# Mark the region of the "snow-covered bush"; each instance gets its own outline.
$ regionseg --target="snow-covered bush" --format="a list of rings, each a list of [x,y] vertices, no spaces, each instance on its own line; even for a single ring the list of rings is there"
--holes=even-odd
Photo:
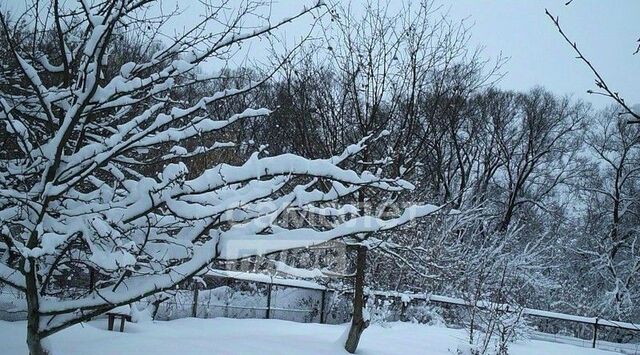
[[[368,299],[366,307],[370,324],[378,324],[386,328],[388,321],[393,320],[393,314],[392,307],[394,302],[393,299],[372,297]]]
[[[407,314],[409,318],[412,322],[430,325],[435,326],[443,326],[446,324],[445,320],[440,313],[440,309],[432,305],[412,305],[407,308]]]
[[[479,310],[476,314],[476,322],[477,328],[473,330],[469,343],[460,346],[458,352],[462,355],[509,355],[509,345],[516,341],[529,339],[531,328],[523,317],[521,311],[506,311],[499,307],[491,307],[488,309]]]

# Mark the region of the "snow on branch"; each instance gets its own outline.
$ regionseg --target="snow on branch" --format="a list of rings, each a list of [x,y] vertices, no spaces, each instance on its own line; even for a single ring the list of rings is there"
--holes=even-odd
[[[262,149],[254,154],[238,149],[239,123],[252,119],[269,119],[270,109],[246,107],[223,110],[222,104],[247,95],[277,70],[277,65],[262,78],[233,86],[232,75],[225,70],[210,74],[202,73],[199,64],[208,59],[221,57],[231,45],[263,36],[323,6],[321,1],[286,19],[248,30],[238,24],[255,9],[247,7],[218,34],[204,34],[206,22],[215,20],[208,15],[184,35],[152,51],[142,45],[125,41],[131,26],[142,29],[143,36],[160,31],[159,23],[145,17],[152,1],[117,0],[92,4],[83,0],[76,9],[56,2],[49,10],[54,19],[52,27],[43,29],[52,33],[29,47],[12,39],[20,37],[5,15],[0,18],[12,60],[2,64],[16,74],[2,78],[0,89],[0,130],[8,137],[6,149],[0,154],[0,281],[27,293],[30,331],[37,332],[39,339],[113,308],[171,288],[208,267],[214,261],[240,259],[281,250],[304,247],[360,233],[390,230],[436,211],[435,205],[412,206],[381,219],[355,210],[353,193],[366,189],[394,195],[414,188],[404,180],[367,171],[357,172],[350,169],[368,147],[369,136],[324,159],[308,159],[294,154],[268,155]],[[288,221],[302,210],[320,216],[319,221]],[[119,51],[141,53],[133,59]],[[345,218],[337,224],[332,217]]]

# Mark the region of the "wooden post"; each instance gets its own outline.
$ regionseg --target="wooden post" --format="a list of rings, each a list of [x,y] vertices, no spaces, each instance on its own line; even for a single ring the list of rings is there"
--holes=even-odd
[[[593,329],[593,335],[592,348],[596,348],[597,333],[598,327],[598,317],[596,317]]]
[[[113,330],[114,324],[114,318],[115,318],[113,314],[108,314],[108,330],[111,331]]]
[[[123,315],[121,315],[120,320],[120,332],[123,332],[124,330],[125,322],[125,318],[127,318]]]
[[[400,320],[402,321],[406,321],[406,310],[408,306],[409,305],[405,302],[401,302],[401,309]]]
[[[321,297],[320,317],[320,323],[323,324],[325,323],[325,306],[326,290],[322,290]]]
[[[197,317],[197,307],[198,303],[199,291],[197,284],[195,284],[194,289],[194,295],[192,309],[192,317]]]
[[[271,304],[272,288],[272,283],[269,283],[268,286],[267,306],[267,308],[265,317],[266,319],[270,319]]]
[[[91,267],[89,267],[89,278],[90,288],[92,291],[95,287],[95,272],[93,268]]]

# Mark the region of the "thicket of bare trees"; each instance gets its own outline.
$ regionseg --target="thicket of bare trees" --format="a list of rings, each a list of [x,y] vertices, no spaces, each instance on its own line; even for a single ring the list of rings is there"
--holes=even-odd
[[[369,6],[355,21],[347,10],[334,13],[339,30],[325,45],[313,46],[285,68],[283,74],[263,89],[270,101],[279,103],[272,122],[253,131],[275,151],[294,151],[312,155],[337,150],[354,137],[385,130],[389,139],[369,146],[370,161],[362,160],[358,169],[379,169],[405,175],[418,186],[409,198],[423,198],[443,205],[443,213],[401,231],[364,236],[349,242],[365,247],[356,271],[366,269],[364,280],[355,285],[356,291],[364,284],[375,289],[441,293],[465,297],[470,300],[488,300],[621,319],[632,319],[640,314],[635,295],[637,255],[635,240],[635,155],[637,132],[617,106],[599,112],[583,101],[554,94],[540,87],[521,93],[496,89],[492,84],[500,70],[468,48],[465,29],[433,16],[434,9],[425,4],[417,10],[390,15],[384,7]],[[425,27],[419,29],[409,19],[416,16]],[[365,304],[356,293],[356,310]]]

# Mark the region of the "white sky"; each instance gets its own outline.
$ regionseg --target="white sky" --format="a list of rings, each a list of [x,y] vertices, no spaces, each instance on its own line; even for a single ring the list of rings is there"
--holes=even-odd
[[[630,104],[640,103],[640,54],[633,55],[640,37],[640,0],[574,0],[568,7],[563,4],[568,0],[433,0],[448,10],[452,20],[463,20],[471,26],[472,44],[484,46],[485,57],[494,58],[501,54],[510,58],[503,68],[507,74],[498,85],[506,89],[525,90],[537,85],[543,86],[558,94],[571,94],[592,102],[599,108],[611,102],[605,98],[587,94],[586,90],[595,88],[593,76],[584,64],[578,61],[568,44],[564,41],[544,12],[546,8],[559,17],[565,31],[579,46],[583,52],[601,72],[609,86],[620,92]],[[170,8],[177,4],[187,11],[172,24],[177,28],[187,27],[197,19],[201,8],[197,0],[163,0],[164,8]],[[294,14],[305,4],[311,4],[316,0],[274,0],[272,14],[274,19]],[[306,19],[289,25],[285,31],[287,39],[299,37],[309,29],[310,20]],[[20,7],[24,0],[0,0],[0,10],[3,2],[10,8]],[[254,53],[260,52],[264,45],[253,43],[249,49]],[[402,1],[390,0],[392,5],[400,8]],[[356,9],[362,3],[357,0],[351,0]],[[327,0],[339,2],[348,0]],[[74,2],[67,0],[67,5]]]
[[[483,46],[485,57],[496,58],[501,54],[509,59],[503,68],[506,75],[499,84],[504,89],[526,90],[537,85],[543,86],[558,94],[571,94],[594,103],[598,108],[611,103],[610,99],[585,93],[589,89],[595,89],[593,75],[583,63],[575,59],[573,51],[556,30],[551,21],[545,14],[545,8],[560,18],[561,25],[570,38],[577,42],[583,52],[601,72],[609,86],[620,92],[629,103],[640,103],[640,54],[632,55],[636,48],[640,37],[640,0],[574,0],[569,6],[565,6],[565,0],[435,0],[436,4],[448,10],[452,20],[464,20],[471,27],[471,44]],[[312,4],[315,0],[274,0],[272,14],[274,19],[292,15],[305,4]],[[289,25],[286,29],[287,37],[304,34],[311,21],[303,20]],[[181,7],[188,6],[193,16],[198,12],[194,1],[165,0],[178,1]],[[393,7],[401,8],[401,1],[390,0]],[[357,8],[362,3],[357,0],[352,0],[353,7]],[[333,0],[347,4],[348,0]]]
[[[551,21],[545,14],[545,8],[560,18],[560,22],[568,36],[577,43],[582,52],[599,70],[609,85],[619,91],[629,103],[640,103],[640,54],[632,55],[636,48],[640,37],[640,0],[575,0],[568,6],[563,5],[567,0],[522,0],[518,1],[496,0],[458,0],[442,2],[449,7],[452,17],[467,18],[475,24],[472,30],[473,41],[484,45],[486,55],[495,56],[501,52],[511,58],[504,68],[509,72],[500,84],[503,88],[516,89],[526,89],[536,85],[542,85],[557,93],[572,93],[593,102],[598,106],[608,104],[610,100],[585,93],[587,89],[595,88],[593,77],[587,67],[576,59],[573,51],[556,30]]]

